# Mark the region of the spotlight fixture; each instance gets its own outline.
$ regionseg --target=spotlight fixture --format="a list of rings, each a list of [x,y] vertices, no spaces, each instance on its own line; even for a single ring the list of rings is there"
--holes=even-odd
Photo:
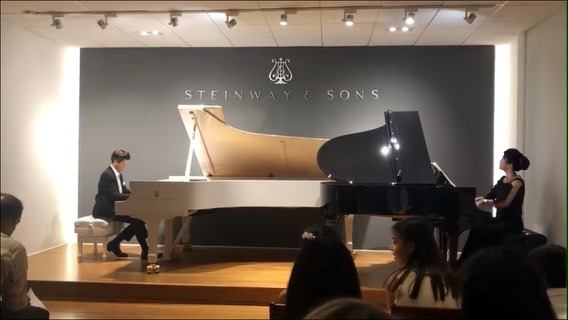
[[[98,26],[103,30],[108,26],[107,15],[104,15],[104,21],[103,19],[99,19],[97,22]]]
[[[356,13],[356,10],[344,10],[344,17],[342,21],[343,22],[344,22],[346,26],[353,26],[354,22],[353,23],[354,18],[353,13]]]
[[[410,30],[407,26],[403,26],[401,29],[402,32],[408,32]]]
[[[465,12],[465,17],[463,18],[468,24],[472,24],[476,18],[478,16],[473,12],[468,12],[467,8]]]
[[[178,18],[179,17],[181,16],[181,12],[170,12],[170,20],[169,25],[171,25],[173,27],[177,27],[179,23]]]
[[[280,25],[285,26],[288,24],[287,19],[287,14],[285,13],[283,14],[281,14],[280,19]]]
[[[404,20],[407,25],[413,25],[415,21],[415,11],[405,10],[405,16],[403,20]]]
[[[233,18],[230,19],[230,15],[228,14],[227,13],[225,23],[229,29],[230,29],[237,25],[237,21]]]
[[[389,27],[388,31],[391,32],[396,32],[397,30],[397,28],[393,26]]]
[[[52,17],[52,22],[51,26],[55,27],[57,29],[62,29],[63,27],[61,20],[64,16],[61,14],[53,14]]]

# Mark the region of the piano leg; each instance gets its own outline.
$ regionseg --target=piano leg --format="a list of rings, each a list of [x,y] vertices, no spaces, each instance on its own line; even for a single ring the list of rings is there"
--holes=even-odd
[[[345,239],[345,243],[348,249],[352,254],[354,258],[356,257],[356,253],[353,249],[353,227],[354,215],[350,214],[345,216],[344,217]]]
[[[160,268],[157,263],[158,252],[158,242],[159,228],[161,220],[157,219],[155,220],[151,219],[147,219],[146,224],[148,231],[148,240],[149,250],[148,259],[148,263],[146,271],[148,273],[160,273]]]
[[[446,260],[448,259],[448,238],[443,228],[442,227],[438,227],[438,235],[439,247],[442,254],[443,259]]]
[[[323,210],[327,225],[333,226],[336,231],[341,235],[341,231],[342,231],[344,238],[346,246],[352,255],[353,259],[356,259],[357,253],[353,249],[353,224],[354,214],[348,214],[343,216],[339,216],[335,214],[328,214],[326,207],[323,207]],[[343,230],[339,230],[340,226],[338,226],[338,222],[343,226]],[[341,221],[338,220],[341,219]]]
[[[344,237],[344,243],[354,259],[356,259],[357,255],[353,248],[353,227],[354,215],[350,214],[343,216],[335,216],[335,219],[327,219],[328,225],[333,224],[337,226],[337,231],[341,234],[342,233]],[[342,226],[344,230],[338,230]],[[339,226],[336,225],[339,223]]]
[[[457,267],[457,255],[458,247],[459,233],[457,232],[450,232],[449,234],[448,232],[449,246],[449,264],[451,268],[455,270]]]

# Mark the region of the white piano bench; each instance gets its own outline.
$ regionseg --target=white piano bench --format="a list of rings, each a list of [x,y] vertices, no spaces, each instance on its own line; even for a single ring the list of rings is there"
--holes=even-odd
[[[78,260],[82,262],[83,252],[83,243],[93,243],[93,250],[96,257],[97,254],[97,243],[102,243],[103,260],[107,258],[106,247],[110,237],[114,236],[121,231],[123,224],[122,222],[114,221],[108,222],[102,219],[97,219],[91,215],[87,216],[81,217],[74,221],[74,229],[77,236],[77,242]]]

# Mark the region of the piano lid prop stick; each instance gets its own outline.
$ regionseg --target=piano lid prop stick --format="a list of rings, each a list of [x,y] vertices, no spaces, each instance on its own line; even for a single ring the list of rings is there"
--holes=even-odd
[[[189,182],[190,178],[191,166],[193,157],[195,137],[197,125],[198,124],[194,123],[191,136],[190,137],[190,143],[185,173],[185,177]]]

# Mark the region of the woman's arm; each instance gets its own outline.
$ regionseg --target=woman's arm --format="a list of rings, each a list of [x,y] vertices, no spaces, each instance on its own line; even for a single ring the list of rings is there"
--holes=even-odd
[[[508,207],[512,202],[523,183],[519,180],[515,180],[511,182],[512,187],[510,191],[505,199],[501,201],[496,201],[492,199],[487,199],[483,200],[485,201],[487,205],[493,206],[498,209],[502,209]]]

